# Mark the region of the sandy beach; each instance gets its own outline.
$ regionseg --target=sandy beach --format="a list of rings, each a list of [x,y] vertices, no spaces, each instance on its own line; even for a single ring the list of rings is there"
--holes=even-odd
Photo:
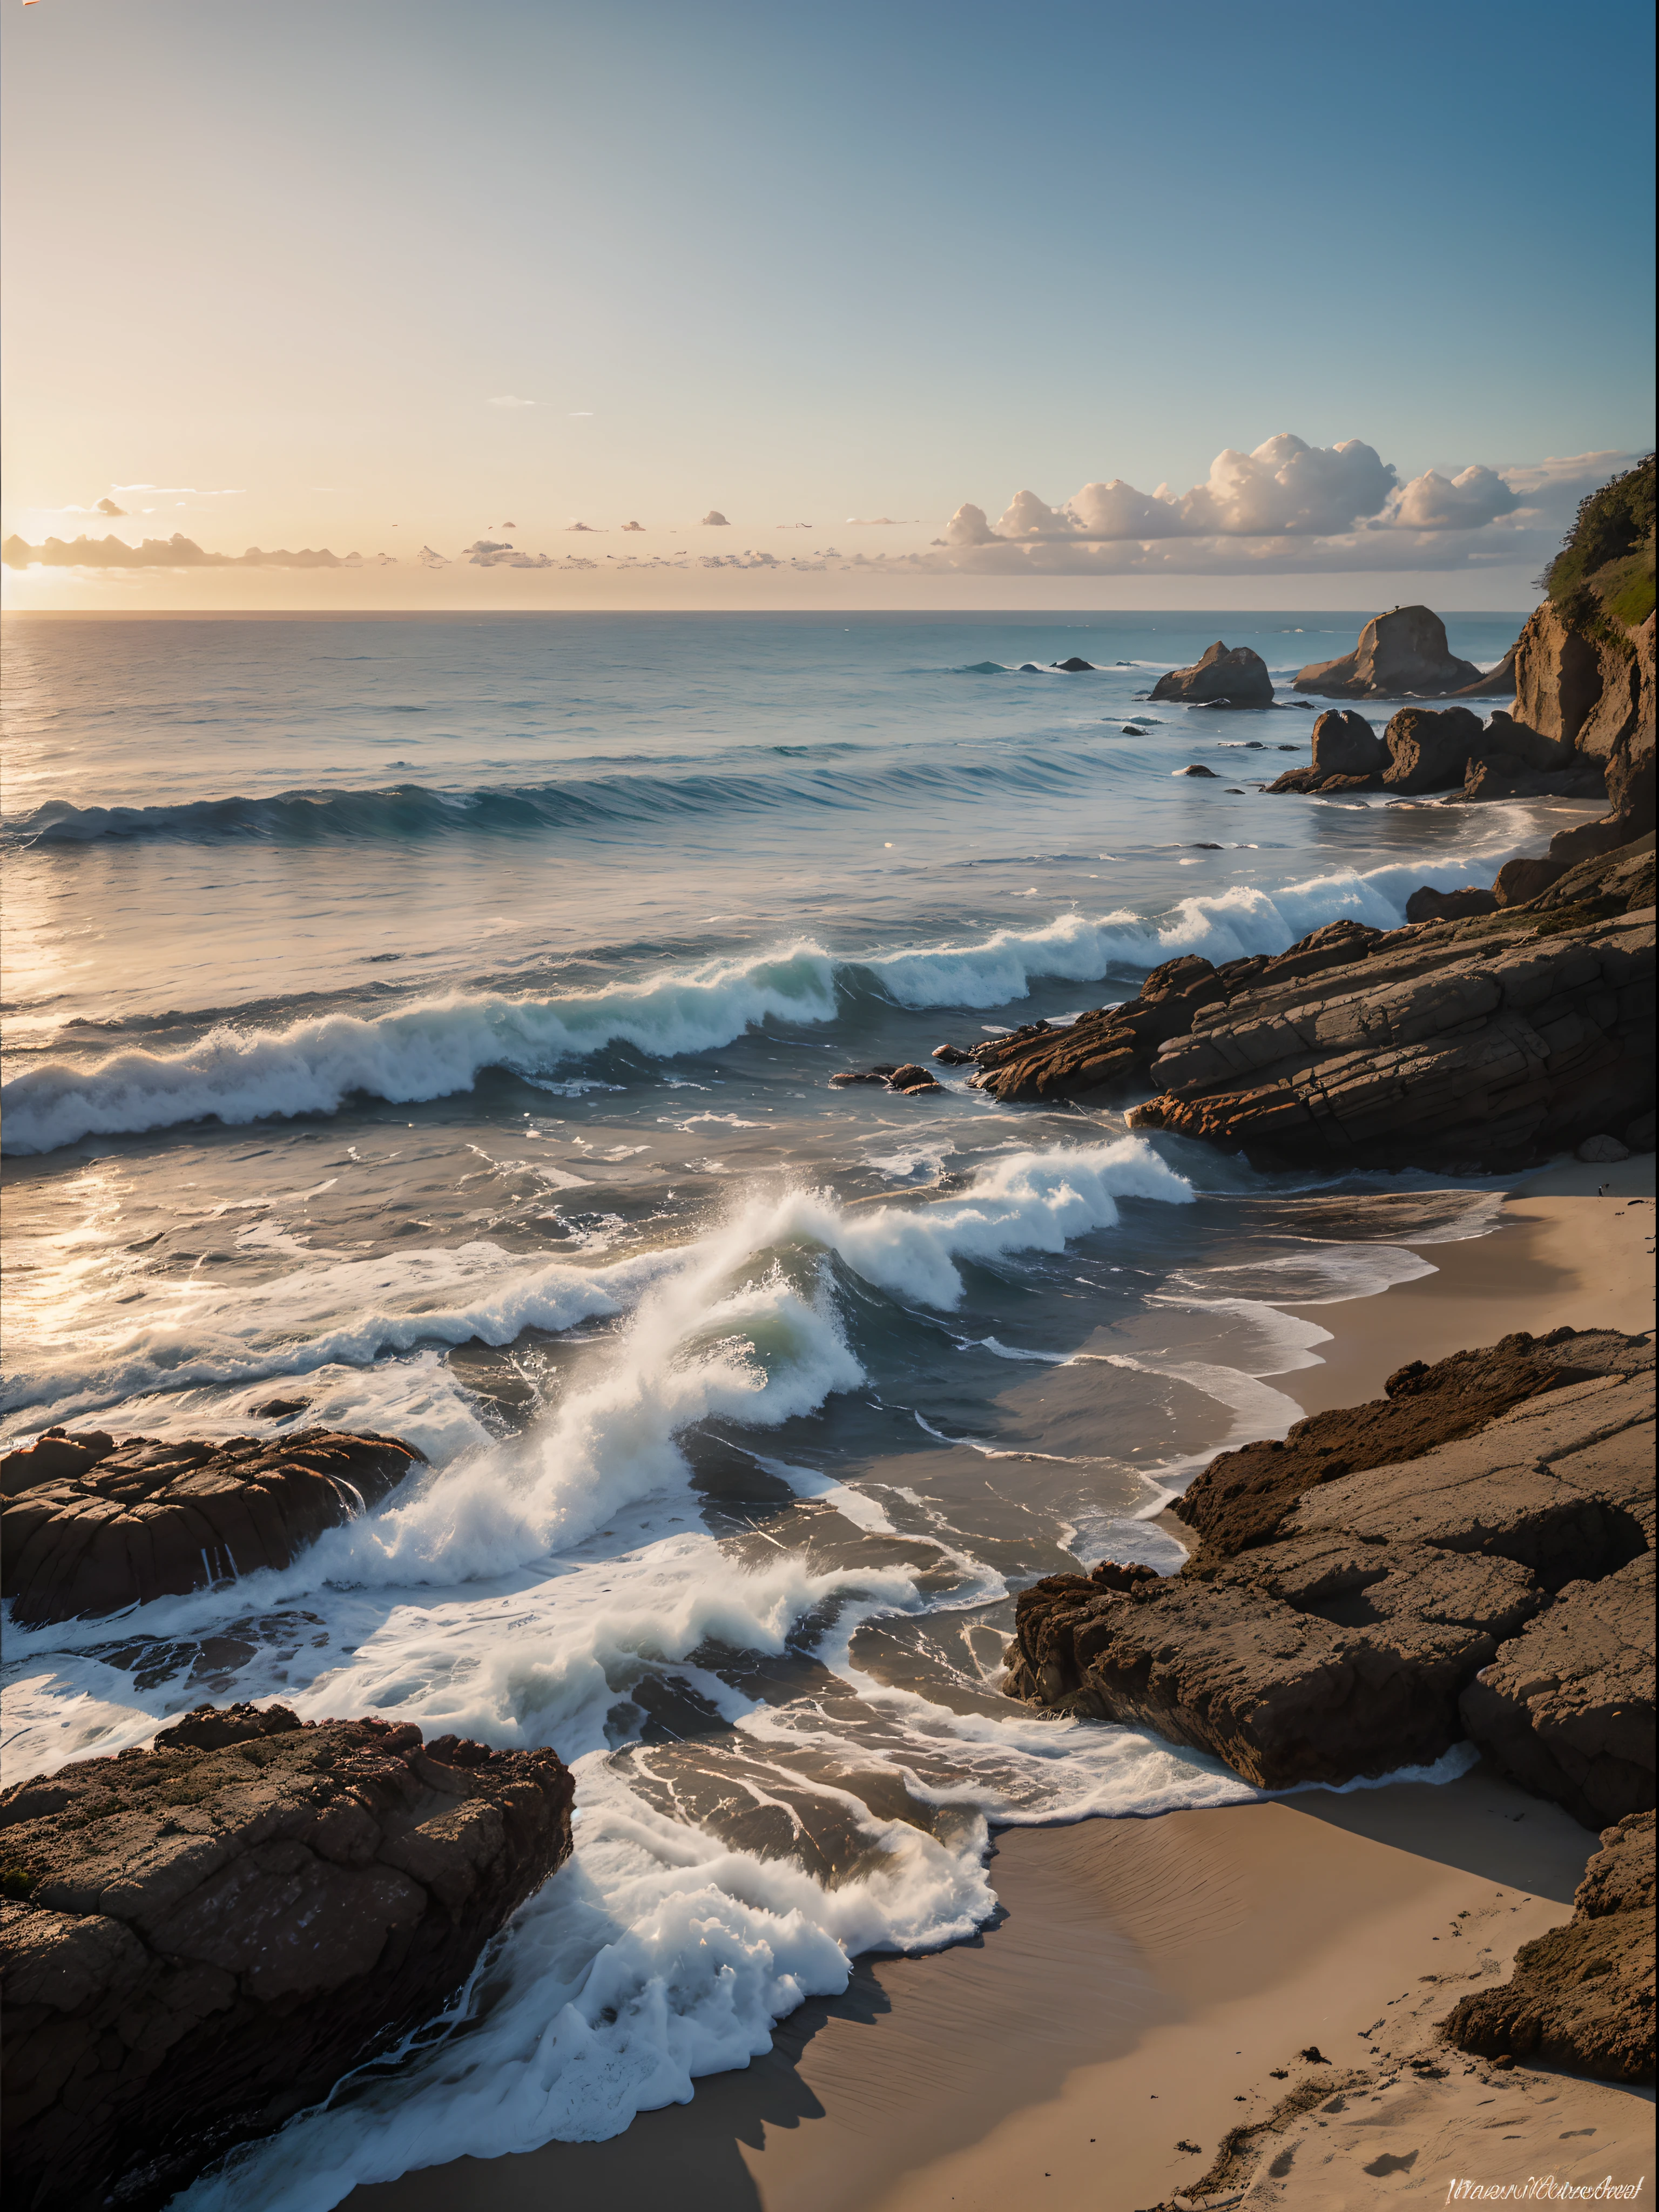
[[[927,1959],[863,1958],[844,1998],[804,2006],[748,2070],[701,2081],[691,2105],[642,2115],[620,2139],[422,2171],[352,2197],[354,2212],[434,2212],[456,2205],[515,2212],[572,2194],[630,2212],[670,2197],[684,2212],[985,2212],[1015,2199],[1124,2212],[1172,2203],[1207,2172],[1228,2130],[1265,2118],[1288,2094],[1316,2082],[1331,2090],[1279,2131],[1243,2181],[1224,2179],[1205,2203],[1362,2208],[1403,2200],[1443,2203],[1451,2179],[1633,2182],[1653,2172],[1654,2096],[1519,2065],[1509,2071],[1451,2053],[1427,2075],[1404,2067],[1465,1986],[1503,1977],[1518,1945],[1565,1919],[1594,1838],[1564,1813],[1480,1769],[1454,1783],[1298,1795],[1223,1810],[1000,1833],[993,1869],[1002,1917],[973,1942]],[[1291,1387],[1307,1410],[1364,1399],[1402,1361],[1565,1323],[1644,1330],[1653,1327],[1653,1159],[1595,1169],[1562,1161],[1517,1182],[1489,1236],[1423,1249],[1437,1271],[1370,1298],[1307,1310],[1334,1338]]]

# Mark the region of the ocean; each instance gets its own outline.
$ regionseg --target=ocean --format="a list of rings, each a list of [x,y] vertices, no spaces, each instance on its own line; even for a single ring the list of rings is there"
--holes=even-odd
[[[1279,950],[1338,915],[1393,926],[1416,885],[1480,883],[1585,807],[1263,798],[1256,786],[1307,757],[1313,714],[1289,677],[1352,646],[1364,614],[16,619],[5,623],[5,1440],[63,1421],[154,1436],[276,1435],[310,1422],[397,1433],[428,1459],[399,1493],[276,1572],[106,1619],[5,1637],[5,1779],[147,1740],[164,1717],[208,1699],[279,1698],[304,1716],[377,1714],[508,1747],[551,1742],[578,1777],[576,1854],[492,1947],[451,2014],[183,2199],[196,2212],[323,2212],[356,2185],[446,2158],[603,2136],[766,2049],[775,2021],[842,1985],[860,1950],[938,1948],[994,1912],[985,1854],[995,1827],[1219,1804],[1254,1794],[1218,1763],[1134,1730],[1041,1718],[997,1688],[1018,1589],[1102,1556],[1179,1564],[1159,1510],[1218,1448],[1285,1431],[1325,1331],[1309,1311],[1427,1271],[1418,1249],[1490,1226],[1494,1189],[1424,1175],[1276,1175],[1176,1138],[1132,1134],[1116,1107],[1003,1108],[945,1067],[932,1097],[830,1087],[830,1076],[1128,998],[1158,961]],[[1275,709],[1240,715],[1150,702],[1152,683],[1220,637],[1261,653],[1280,687]],[[1452,651],[1492,665],[1521,615],[1448,618]]]

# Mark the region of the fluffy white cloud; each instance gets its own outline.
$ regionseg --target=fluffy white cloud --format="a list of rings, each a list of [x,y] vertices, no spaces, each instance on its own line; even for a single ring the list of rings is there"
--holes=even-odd
[[[1205,481],[1179,496],[1163,483],[1150,495],[1121,479],[1090,483],[1057,507],[1027,489],[1016,495],[994,526],[977,504],[960,506],[929,552],[902,557],[907,566],[1007,574],[1240,574],[1433,569],[1527,563],[1547,557],[1578,500],[1638,458],[1612,451],[1528,465],[1470,465],[1449,475],[1431,469],[1404,483],[1375,449],[1356,439],[1322,448],[1285,433],[1245,453],[1229,448],[1216,458]]]
[[[1477,528],[1520,507],[1523,501],[1501,476],[1486,466],[1471,465],[1450,479],[1431,470],[1408,483],[1401,491],[1389,519],[1399,527],[1428,530]]]

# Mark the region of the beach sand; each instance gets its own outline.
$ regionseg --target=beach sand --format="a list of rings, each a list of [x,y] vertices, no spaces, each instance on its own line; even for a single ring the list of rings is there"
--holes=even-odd
[[[1273,2135],[1253,2170],[1203,2201],[1290,2208],[1370,2208],[1403,2200],[1444,2203],[1452,2179],[1654,2182],[1653,2094],[1518,2066],[1506,2072],[1450,2053],[1425,2077],[1401,2067],[1465,1988],[1504,1974],[1517,1945],[1565,1919],[1595,1838],[1563,1813],[1480,1769],[1454,1784],[1310,1793],[1212,1811],[1000,1833],[992,1872],[1003,1912],[975,1941],[927,1959],[861,1959],[846,1997],[803,2007],[749,2069],[700,2081],[692,2104],[641,2116],[621,2138],[426,2170],[353,2195],[352,2212],[526,2212],[574,2199],[624,2212],[668,2203],[678,2212],[999,2212],[1013,2202],[1124,2212],[1168,2203],[1208,2170],[1228,2130],[1266,2118],[1286,2094],[1330,2074],[1333,2092]],[[1306,1310],[1334,1339],[1285,1384],[1306,1410],[1364,1400],[1401,1363],[1565,1323],[1641,1331],[1653,1327],[1653,1160],[1594,1170],[1565,1162],[1517,1182],[1491,1236],[1422,1249],[1438,1272],[1369,1298]],[[1334,2063],[1316,2069],[1295,2056],[1312,2045]]]

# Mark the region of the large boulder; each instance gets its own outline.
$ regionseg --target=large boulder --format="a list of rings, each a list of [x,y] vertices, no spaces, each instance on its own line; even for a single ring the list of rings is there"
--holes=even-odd
[[[1627,1816],[1605,1830],[1576,1893],[1573,1920],[1519,1948],[1509,1982],[1462,1997],[1440,2029],[1444,2040],[1458,2049],[1487,2057],[1521,2057],[1537,2064],[1614,2081],[1651,2083],[1655,2077],[1655,1814],[1650,1811]]]
[[[1006,1689],[1072,1714],[1139,1725],[1216,1755],[1260,1787],[1341,1782],[1432,1760],[1470,1732],[1488,1748],[1500,1741],[1459,1699],[1559,1620],[1565,1645],[1590,1651],[1578,1621],[1585,1587],[1598,1589],[1626,1631],[1641,1633],[1626,1587],[1649,1575],[1653,1514],[1653,1349],[1644,1340],[1565,1330],[1539,1342],[1522,1339],[1396,1378],[1389,1401],[1302,1425],[1278,1470],[1242,1468],[1235,1453],[1189,1514],[1203,1541],[1178,1576],[1127,1579],[1121,1569],[1045,1578],[1018,1598]],[[1571,1757],[1510,1767],[1528,1786],[1601,1820],[1652,1807],[1652,1685],[1626,1668],[1618,1744],[1627,1749],[1646,1727],[1646,1757],[1589,1759],[1596,1796],[1571,1769],[1594,1734],[1593,1696],[1579,1698]],[[1371,1454],[1397,1439],[1413,1455],[1378,1464]],[[1651,1670],[1651,1611],[1643,1617]]]
[[[349,1434],[313,1428],[276,1440],[239,1437],[216,1442],[132,1437],[119,1443],[106,1432],[47,1431],[33,1448],[8,1453],[0,1463],[0,1595],[13,1600],[13,1620],[25,1626],[111,1613],[162,1595],[179,1595],[265,1567],[283,1568],[320,1535],[384,1499],[422,1456],[415,1447],[385,1436]]]
[[[1516,682],[1516,670],[1519,641],[1509,648],[1498,664],[1491,671],[1441,696],[1452,698],[1514,697]]]
[[[1438,712],[1416,708],[1400,710],[1389,720],[1384,737],[1390,759],[1382,778],[1384,787],[1396,793],[1413,794],[1452,790],[1463,785],[1470,761],[1481,756],[1486,737],[1480,717],[1467,708],[1455,707]]]
[[[1319,782],[1334,776],[1380,778],[1391,760],[1388,744],[1364,717],[1351,710],[1327,710],[1316,718],[1312,734],[1312,770]]]
[[[114,2201],[126,2212],[150,2212],[236,2142],[271,2131],[362,2063],[434,2016],[464,1983],[487,1942],[569,1853],[572,1778],[550,1749],[497,1753],[449,1735],[423,1746],[420,1729],[375,1720],[301,1722],[283,1707],[200,1709],[159,1734],[153,1748],[82,1760],[0,1793],[0,1972],[3,1976],[7,2196],[18,2212],[86,2212]]]
[[[1273,703],[1273,681],[1262,658],[1249,647],[1229,648],[1218,640],[1190,667],[1173,671],[1159,678],[1151,692],[1152,700],[1207,704],[1226,703],[1236,708],[1264,708]]]
[[[1354,651],[1332,660],[1304,667],[1294,678],[1294,690],[1319,696],[1341,698],[1442,696],[1483,680],[1481,670],[1449,653],[1443,622],[1426,606],[1395,607],[1366,623]]]

